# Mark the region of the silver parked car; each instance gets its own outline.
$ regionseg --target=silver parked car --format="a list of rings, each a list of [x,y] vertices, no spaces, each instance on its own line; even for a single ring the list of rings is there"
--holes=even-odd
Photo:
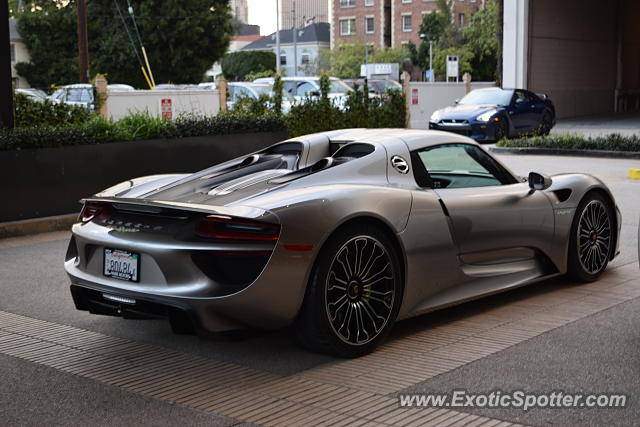
[[[86,109],[91,111],[95,109],[95,105],[94,90],[92,84],[73,84],[62,87],[56,90],[49,98],[53,103],[61,103],[83,107]]]
[[[260,151],[192,174],[152,176],[128,180],[86,199],[70,240],[65,265],[77,309],[128,318],[167,317],[177,333],[197,330],[224,331],[246,328],[276,329],[295,323],[298,340],[310,349],[348,357],[366,354],[384,339],[395,321],[566,273],[579,282],[596,280],[617,253],[621,218],[611,191],[597,178],[584,174],[565,174],[548,177],[532,172],[527,181],[517,176],[468,137],[437,131],[390,129],[349,129],[296,137]]]
[[[282,80],[285,99],[290,99],[292,104],[299,103],[303,103],[306,99],[319,97],[320,93],[320,77],[284,77]],[[330,83],[328,97],[334,104],[340,108],[344,108],[348,95],[353,89],[339,79],[332,77],[329,82]],[[253,81],[256,83],[263,83],[274,84],[274,78],[260,78]]]

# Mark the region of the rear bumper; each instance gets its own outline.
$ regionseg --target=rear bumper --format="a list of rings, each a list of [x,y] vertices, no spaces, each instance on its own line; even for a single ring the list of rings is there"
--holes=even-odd
[[[229,248],[217,248],[214,243],[203,247],[167,239],[155,239],[142,233],[118,233],[91,223],[75,224],[64,266],[71,282],[71,291],[77,308],[97,314],[113,315],[128,318],[169,318],[177,333],[189,329],[217,332],[248,328],[277,329],[290,324],[296,317],[303,300],[309,267],[313,262],[314,251],[298,252],[285,249],[280,242],[271,247],[271,253],[263,269],[249,282],[232,287],[221,286],[220,281],[194,263],[193,253],[223,251]],[[140,282],[123,281],[103,275],[104,247],[140,253]],[[283,229],[280,237],[285,239],[289,230]],[[232,270],[242,274],[242,268]]]

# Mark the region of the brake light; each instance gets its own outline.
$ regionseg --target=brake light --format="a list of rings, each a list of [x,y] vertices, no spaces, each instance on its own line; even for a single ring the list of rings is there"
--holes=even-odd
[[[243,219],[239,219],[227,216],[219,215],[208,215],[201,220],[197,225],[196,230],[196,234],[201,237],[217,239],[233,240],[277,241],[280,230],[280,226],[276,224],[265,223],[258,221]]]
[[[94,203],[85,203],[81,212],[80,216],[81,222],[85,223],[89,222],[102,213],[106,211],[106,206],[102,204]]]

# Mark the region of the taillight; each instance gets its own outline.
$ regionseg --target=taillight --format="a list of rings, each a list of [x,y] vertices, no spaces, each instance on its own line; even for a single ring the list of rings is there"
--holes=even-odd
[[[84,204],[83,208],[80,215],[80,218],[83,223],[89,222],[101,214],[106,211],[106,205],[97,203],[88,202]]]
[[[216,239],[233,240],[246,240],[269,241],[274,241],[278,240],[280,229],[280,225],[245,219],[241,219],[220,215],[208,215],[199,222],[196,228],[196,234],[201,237]]]

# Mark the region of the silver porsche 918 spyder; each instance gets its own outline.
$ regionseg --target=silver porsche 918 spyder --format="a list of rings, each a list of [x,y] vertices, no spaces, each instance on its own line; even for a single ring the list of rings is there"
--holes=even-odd
[[[293,138],[252,154],[191,174],[152,176],[129,180],[86,199],[71,239],[65,261],[76,308],[94,313],[134,318],[168,318],[175,332],[218,332],[249,328],[276,329],[294,323],[298,339],[306,348],[352,358],[370,352],[387,334],[395,321],[565,273],[577,281],[594,281],[617,254],[621,219],[612,194],[598,178],[584,174],[565,174],[548,177],[532,172],[527,179],[518,177],[469,138],[445,132],[395,129],[348,129]]]

